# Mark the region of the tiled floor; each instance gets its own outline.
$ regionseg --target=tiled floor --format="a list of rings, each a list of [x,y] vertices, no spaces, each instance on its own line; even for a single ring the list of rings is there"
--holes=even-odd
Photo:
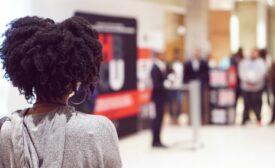
[[[120,141],[121,152],[125,168],[275,168],[275,126],[258,127],[253,125],[243,127],[239,126],[220,126],[204,127],[200,130],[202,147],[196,150],[192,150],[192,130],[185,126],[166,126],[163,131],[163,142],[171,147],[168,149],[153,149],[150,147],[151,135],[149,131],[144,131],[132,136],[125,138]]]

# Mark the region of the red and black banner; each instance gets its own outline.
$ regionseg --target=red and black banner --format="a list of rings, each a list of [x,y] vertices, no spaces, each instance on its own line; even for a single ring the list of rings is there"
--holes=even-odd
[[[113,120],[118,120],[136,116],[139,110],[139,96],[137,88],[137,63],[136,65],[137,57],[137,23],[135,19],[109,16],[88,13],[76,12],[75,15],[83,17],[91,23],[91,26],[99,32],[99,39],[103,46],[103,52],[104,60],[101,66],[100,82],[97,89],[98,94],[93,112],[95,114],[103,115]]]

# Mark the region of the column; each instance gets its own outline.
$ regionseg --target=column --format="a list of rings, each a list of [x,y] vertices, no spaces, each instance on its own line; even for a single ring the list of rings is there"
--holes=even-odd
[[[187,0],[186,3],[186,16],[185,20],[186,30],[186,41],[185,46],[186,52],[186,56],[189,57],[192,55],[192,51],[196,48],[200,48],[202,51],[204,56],[205,56],[209,53],[210,47],[209,40],[208,21],[209,23],[208,14],[209,14],[208,9],[209,9],[208,0]]]
[[[235,5],[236,10],[236,14],[238,18],[239,22],[239,44],[243,49],[245,56],[249,56],[251,54],[251,50],[255,47],[256,47],[257,42],[256,38],[257,28],[257,2],[255,1],[237,1]]]
[[[267,47],[267,12],[268,8],[267,4],[265,0],[260,0],[258,1],[237,1],[235,4],[235,9],[239,22],[239,47],[243,47],[245,56],[249,56],[251,55],[251,51],[256,47],[260,49],[262,49]]]
[[[268,12],[268,51],[270,55],[274,58],[275,56],[275,46],[274,48],[275,44],[275,5],[271,6],[273,7],[269,7]]]
[[[257,4],[257,47],[261,49],[263,49],[267,47],[267,19],[268,9],[268,5],[265,0],[259,0]]]

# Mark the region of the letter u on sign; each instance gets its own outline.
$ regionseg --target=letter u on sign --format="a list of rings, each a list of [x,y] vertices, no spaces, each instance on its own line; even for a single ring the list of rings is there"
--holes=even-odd
[[[123,60],[124,59],[114,59],[116,60],[111,60],[109,64],[109,77],[110,87],[115,91],[121,90],[124,84],[125,80],[125,64]]]

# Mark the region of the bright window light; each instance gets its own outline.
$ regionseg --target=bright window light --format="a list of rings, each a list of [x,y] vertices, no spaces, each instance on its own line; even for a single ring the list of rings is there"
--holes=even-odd
[[[0,44],[1,46],[4,39],[3,40],[2,34],[6,31],[7,27],[6,25],[11,21],[17,18],[32,14],[31,13],[31,0],[0,0],[1,1],[0,10]],[[15,99],[16,101],[15,102],[18,107],[21,107],[21,102],[17,101],[18,97],[20,97],[23,103],[24,97],[22,96],[18,96],[18,93],[14,94],[13,94],[9,92],[13,89],[11,85],[7,80],[3,78],[4,72],[2,69],[2,65],[0,62],[0,93],[1,91],[0,98],[0,118],[8,114],[11,110],[9,106],[9,102],[11,98],[17,98]],[[25,107],[28,104],[24,104]]]
[[[273,6],[274,5],[274,1],[272,0],[267,0],[267,2],[269,6]]]
[[[257,38],[257,47],[261,49],[266,48],[267,46],[267,4],[263,2],[260,1],[258,4],[258,8],[257,13],[258,11],[257,20]]]
[[[257,47],[260,48],[266,48],[267,44],[266,31],[266,26],[264,22],[262,21],[258,21],[257,26]]]
[[[231,52],[235,53],[235,51],[236,53],[239,47],[239,20],[237,16],[236,15],[232,15],[230,19],[230,33],[231,39],[230,37],[231,48]]]

